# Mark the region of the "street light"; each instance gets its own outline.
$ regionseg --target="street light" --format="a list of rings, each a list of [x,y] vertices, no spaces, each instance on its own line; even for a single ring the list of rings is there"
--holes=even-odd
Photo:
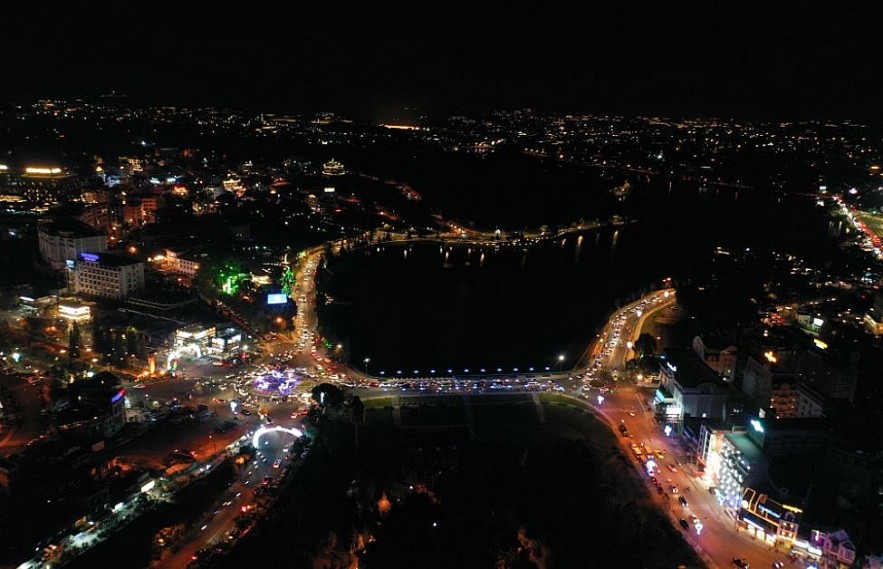
[[[368,365],[370,362],[370,357],[366,357],[363,359],[365,374],[368,375]]]
[[[564,360],[565,360],[565,355],[561,353],[558,357],[558,371],[560,372],[562,368]]]

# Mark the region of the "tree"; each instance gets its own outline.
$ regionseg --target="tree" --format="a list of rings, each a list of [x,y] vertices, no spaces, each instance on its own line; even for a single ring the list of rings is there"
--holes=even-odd
[[[111,355],[111,362],[116,365],[121,364],[125,356],[126,351],[125,348],[125,335],[122,331],[116,330],[112,333]]]
[[[324,383],[317,386],[312,389],[312,398],[320,404],[330,408],[339,407],[343,405],[345,398],[343,392],[337,387],[328,383]]]
[[[657,343],[654,337],[647,333],[642,333],[637,339],[634,344],[634,349],[639,358],[655,355],[657,347]]]
[[[81,338],[78,322],[73,322],[69,332],[69,344],[68,348],[69,360],[76,360],[80,355]]]

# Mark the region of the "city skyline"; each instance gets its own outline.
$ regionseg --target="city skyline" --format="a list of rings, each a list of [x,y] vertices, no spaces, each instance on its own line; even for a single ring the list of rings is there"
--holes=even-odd
[[[491,3],[461,8],[451,4],[397,9],[330,5],[275,7],[238,4],[222,8],[199,2],[173,7],[166,2],[63,14],[44,5],[15,5],[2,25],[3,98],[92,96],[112,92],[124,93],[138,102],[156,104],[215,104],[273,111],[336,110],[370,120],[410,119],[425,113],[474,111],[492,108],[530,107],[559,111],[640,114],[768,117],[834,116],[876,120],[882,117],[873,96],[883,85],[878,73],[883,52],[873,23],[879,20],[880,7],[851,10],[828,6],[719,5],[697,9],[688,6],[562,7],[534,3],[519,10]]]

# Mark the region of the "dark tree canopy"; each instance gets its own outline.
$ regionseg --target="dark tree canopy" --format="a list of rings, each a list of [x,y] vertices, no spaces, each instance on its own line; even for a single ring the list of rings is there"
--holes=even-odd
[[[657,343],[654,337],[647,333],[642,333],[637,339],[634,344],[634,349],[639,358],[655,355],[657,347]]]
[[[339,407],[343,405],[345,397],[342,391],[337,387],[328,383],[323,383],[313,388],[312,393],[312,398],[319,403],[331,407]]]

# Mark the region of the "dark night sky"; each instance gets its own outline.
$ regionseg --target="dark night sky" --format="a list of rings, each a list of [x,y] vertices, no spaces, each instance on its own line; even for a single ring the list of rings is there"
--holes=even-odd
[[[355,9],[336,2],[284,2],[180,0],[176,2],[55,2],[14,0],[4,3],[0,26],[0,99],[24,102],[35,96],[91,95],[116,90],[144,102],[225,104],[263,110],[337,110],[381,119],[408,106],[449,111],[522,106],[574,111],[767,116],[822,115],[882,119],[880,95],[883,84],[883,7],[814,2],[786,7],[777,2],[629,3],[591,7],[592,2],[426,2],[383,8],[359,1]]]

